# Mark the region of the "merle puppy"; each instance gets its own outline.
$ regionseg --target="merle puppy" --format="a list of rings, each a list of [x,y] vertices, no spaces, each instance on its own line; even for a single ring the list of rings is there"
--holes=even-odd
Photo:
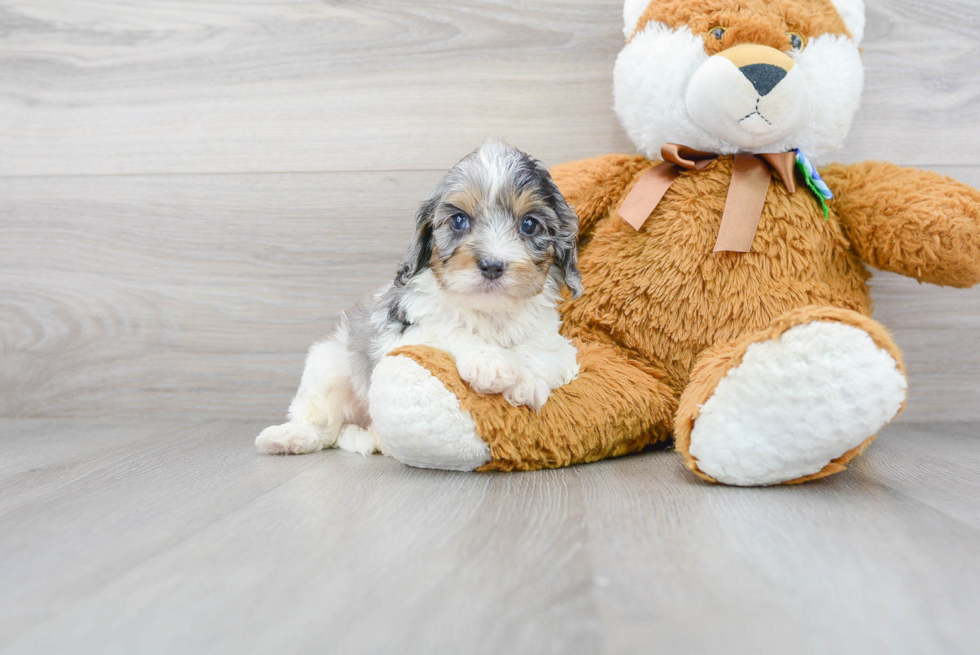
[[[576,297],[583,291],[577,266],[577,219],[541,162],[499,140],[490,139],[451,169],[417,211],[414,241],[393,282],[344,315],[333,336],[311,347],[298,391],[288,410],[289,422],[267,428],[255,439],[258,451],[272,454],[307,453],[334,446],[366,454],[383,450],[382,442],[372,429],[368,399],[372,370],[382,357],[399,346],[425,344],[444,350],[455,358],[460,376],[479,393],[500,394],[513,405],[540,409],[552,391],[577,376],[576,348],[559,334],[560,319],[556,308],[563,285]]]

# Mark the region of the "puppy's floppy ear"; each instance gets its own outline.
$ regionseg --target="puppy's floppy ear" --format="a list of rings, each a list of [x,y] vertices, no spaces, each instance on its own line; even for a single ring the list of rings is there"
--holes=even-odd
[[[432,196],[421,203],[417,211],[415,221],[416,225],[414,238],[405,259],[396,276],[394,282],[395,287],[402,287],[413,277],[421,271],[428,267],[432,253],[432,222],[438,202],[438,196]]]
[[[578,298],[584,293],[578,266],[578,218],[576,213],[568,204],[552,178],[546,167],[540,162],[536,161],[535,166],[541,177],[542,187],[547,196],[547,200],[558,217],[558,229],[554,240],[555,262],[560,282],[564,283],[572,293],[573,298]]]

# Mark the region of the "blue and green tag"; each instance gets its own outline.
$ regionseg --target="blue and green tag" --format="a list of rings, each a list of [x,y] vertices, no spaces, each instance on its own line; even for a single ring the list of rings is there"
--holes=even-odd
[[[817,170],[802,152],[800,149],[795,149],[795,158],[796,164],[802,175],[807,186],[819,201],[821,205],[826,221],[829,217],[829,207],[826,201],[834,198],[834,194],[829,188],[820,175]]]

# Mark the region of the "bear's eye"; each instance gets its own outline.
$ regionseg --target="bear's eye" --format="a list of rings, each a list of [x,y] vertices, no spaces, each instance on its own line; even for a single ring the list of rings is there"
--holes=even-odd
[[[709,34],[718,40],[722,40],[726,32],[726,28],[720,26],[716,26],[709,31]]]
[[[451,226],[453,230],[459,231],[463,231],[469,227],[469,218],[465,214],[461,213],[457,213],[452,217],[451,222]]]
[[[805,39],[800,35],[796,33],[789,33],[789,39],[790,45],[792,50],[798,52],[803,50],[806,44]]]

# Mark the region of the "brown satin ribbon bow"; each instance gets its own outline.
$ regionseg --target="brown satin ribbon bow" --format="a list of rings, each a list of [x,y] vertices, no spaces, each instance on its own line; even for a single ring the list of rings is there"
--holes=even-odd
[[[755,155],[735,154],[732,178],[714,251],[749,252],[758,227],[772,175],[770,167],[777,173],[788,191],[795,194],[795,152]],[[701,170],[719,155],[695,150],[679,144],[665,144],[661,152],[664,162],[646,171],[637,182],[620,207],[619,215],[638,231],[683,170]]]

